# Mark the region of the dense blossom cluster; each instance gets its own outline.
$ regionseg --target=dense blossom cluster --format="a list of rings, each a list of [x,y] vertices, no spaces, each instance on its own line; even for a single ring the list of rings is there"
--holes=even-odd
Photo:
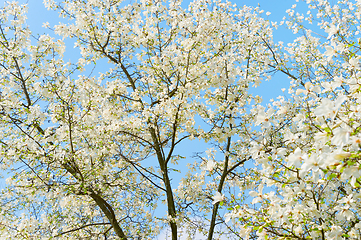
[[[26,22],[26,6],[15,2],[7,3],[0,11],[0,166],[7,179],[0,193],[0,238],[9,239],[152,239],[167,228],[173,240],[202,234],[209,239],[360,239],[361,169],[361,71],[360,56],[361,1],[340,0],[336,5],[324,0],[305,0],[309,10],[306,14],[298,13],[296,4],[288,12],[288,16],[281,23],[297,34],[291,43],[275,43],[271,37],[278,24],[262,19],[262,9],[246,7],[240,8],[229,2],[218,0],[196,0],[184,10],[179,0],[145,0],[125,2],[120,0],[74,0],[44,1],[47,8],[57,11],[65,20],[52,28],[53,32],[34,38]],[[253,96],[248,90],[271,78],[275,71],[289,77],[291,83],[288,93],[265,105],[259,96]],[[64,60],[67,38],[73,41],[81,56],[73,64]],[[184,144],[199,145],[196,153],[185,151]]]

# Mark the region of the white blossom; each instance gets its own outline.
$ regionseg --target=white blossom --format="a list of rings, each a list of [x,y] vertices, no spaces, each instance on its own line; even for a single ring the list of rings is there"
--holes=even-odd
[[[218,192],[216,192],[216,193],[213,197],[212,205],[213,203],[213,205],[219,202],[224,201],[225,197],[225,195]]]

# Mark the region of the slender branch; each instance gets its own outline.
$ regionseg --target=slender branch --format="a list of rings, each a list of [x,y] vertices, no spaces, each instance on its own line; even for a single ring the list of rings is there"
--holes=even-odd
[[[220,193],[222,192],[223,186],[228,173],[229,155],[229,153],[228,155],[231,145],[231,137],[228,137],[227,142],[226,150],[225,161],[223,170],[220,181],[217,191]],[[208,240],[212,240],[213,238],[214,230],[216,223],[216,218],[218,211],[219,206],[219,202],[218,202],[214,204],[212,213],[212,217],[208,234]]]
[[[246,158],[237,163],[227,171],[227,175],[228,174],[234,170],[234,169],[243,164],[248,160],[251,158],[249,157],[250,158]]]
[[[156,187],[166,192],[166,189],[165,189],[157,184],[149,178],[138,169],[136,164],[130,161],[128,162],[131,163],[138,172],[146,179],[150,182]],[[149,171],[140,166],[139,167],[141,168],[149,173]]]
[[[175,119],[172,125],[172,138],[171,147],[168,153],[168,154],[166,161],[166,165],[170,160],[175,147],[176,136],[178,124],[178,117],[181,105],[182,104],[179,104],[175,117]]]
[[[152,127],[149,128],[154,145],[153,146],[156,152],[157,157],[163,176],[163,181],[165,185],[166,189],[168,213],[172,218],[176,218],[175,202],[174,204],[173,192],[168,174],[167,164],[162,154],[162,151],[155,129]],[[169,223],[171,228],[172,236],[172,240],[177,240],[177,225],[173,219],[171,219]]]
[[[60,236],[66,234],[80,230],[91,226],[107,225],[110,225],[110,223],[94,223],[92,224],[87,224],[80,227],[69,230],[56,235],[55,237],[54,235],[55,238]]]

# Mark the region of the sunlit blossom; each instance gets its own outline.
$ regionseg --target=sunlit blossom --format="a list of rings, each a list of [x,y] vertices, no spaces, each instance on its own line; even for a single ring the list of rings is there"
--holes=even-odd
[[[326,38],[330,39],[331,37],[339,32],[339,25],[337,26],[332,24],[332,25],[327,28],[326,28],[325,32],[328,33],[328,37]]]
[[[224,201],[225,197],[225,195],[218,192],[216,192],[216,193],[213,197],[212,205],[213,203],[213,205],[219,202]]]

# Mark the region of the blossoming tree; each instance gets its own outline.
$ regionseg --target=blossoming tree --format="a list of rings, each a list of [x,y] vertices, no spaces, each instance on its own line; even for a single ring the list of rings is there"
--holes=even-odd
[[[65,20],[53,28],[54,33],[34,38],[26,23],[26,6],[8,2],[0,11],[0,148],[0,167],[8,176],[0,196],[0,237],[11,239],[147,239],[157,237],[163,229],[169,229],[172,240],[201,233],[207,238],[246,239],[359,239],[361,226],[359,222],[360,152],[360,72],[359,58],[360,43],[355,36],[360,28],[361,2],[341,1],[335,6],[324,0],[306,1],[311,10],[305,16],[290,9],[288,20],[283,24],[302,35],[289,45],[275,44],[272,39],[272,24],[260,16],[260,9],[240,8],[219,0],[196,0],[184,10],[178,0],[163,1],[65,0],[60,2],[44,1],[47,7],[58,12]],[[249,92],[249,87],[269,78],[277,70],[291,79],[289,94],[266,106]],[[66,38],[72,39],[81,56],[73,64],[64,60]],[[200,146],[196,153],[187,152],[184,143]],[[317,20],[321,30],[306,27]]]
[[[26,7],[15,3],[7,3],[1,12],[1,81],[0,115],[1,153],[1,167],[9,176],[1,195],[1,236],[6,238],[49,239],[135,239],[156,237],[164,226],[170,228],[172,239],[177,239],[182,235],[194,235],[197,230],[212,239],[215,235],[238,236],[233,227],[226,224],[220,211],[226,195],[234,198],[232,184],[241,185],[250,180],[253,172],[246,173],[242,166],[250,157],[250,139],[255,136],[250,127],[254,114],[249,111],[252,97],[248,92],[250,84],[259,83],[265,76],[273,45],[269,23],[260,17],[258,11],[246,7],[239,9],[231,4],[218,1],[194,1],[187,10],[182,9],[179,1],[142,1],[129,4],[114,0],[106,1],[101,0],[89,1],[72,0],[58,3],[47,1],[46,6],[58,11],[67,20],[54,27],[54,32],[62,37],[73,38],[81,56],[74,65],[64,60],[65,44],[60,38],[42,35],[35,40],[26,24]],[[209,144],[192,161],[187,158],[193,153],[185,153],[180,146],[184,141]],[[189,163],[189,172],[178,182],[172,180],[175,171],[184,170]],[[89,71],[98,63],[102,65],[99,75]]]
[[[288,10],[289,18],[283,23],[301,36],[284,48],[285,59],[280,57],[283,52],[275,53],[273,58],[278,64],[273,66],[291,78],[290,96],[288,100],[282,98],[272,104],[268,109],[274,113],[268,121],[260,123],[263,134],[263,141],[254,141],[253,145],[255,150],[252,157],[259,165],[258,187],[248,193],[253,197],[249,204],[236,205],[232,211],[226,214],[227,218],[240,225],[240,230],[246,238],[267,239],[361,239],[360,208],[360,149],[361,145],[360,122],[360,40],[359,36],[361,15],[361,1],[341,1],[335,2],[319,0],[314,1],[306,0],[309,10],[306,15],[298,13],[293,9]],[[280,121],[284,122],[284,118],[290,120],[285,127],[280,128]],[[315,21],[320,28],[313,26]],[[279,138],[273,138],[276,132]],[[271,145],[265,146],[268,141]]]

